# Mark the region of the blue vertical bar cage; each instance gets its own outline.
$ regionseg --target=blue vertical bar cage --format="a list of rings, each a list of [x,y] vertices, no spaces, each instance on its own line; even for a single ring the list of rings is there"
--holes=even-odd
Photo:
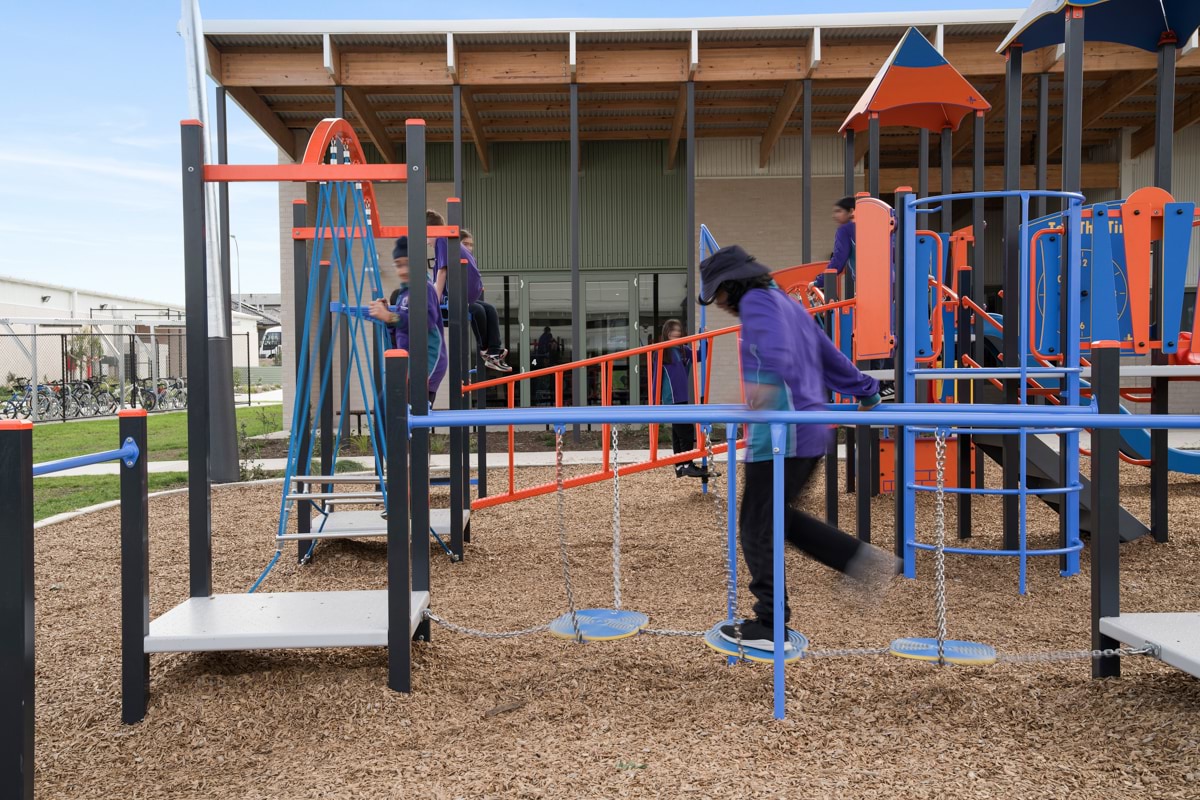
[[[1081,284],[1081,253],[1082,197],[1079,193],[1039,191],[1003,191],[944,195],[921,199],[910,194],[902,197],[902,257],[908,268],[902,270],[902,291],[906,309],[921,309],[915,265],[917,215],[932,213],[949,201],[993,197],[1016,198],[1020,204],[1017,314],[1009,316],[1008,323],[1017,325],[1015,359],[1007,353],[1003,369],[993,370],[1018,381],[1019,405],[1028,406],[1028,381],[1045,376],[1054,380],[1063,403],[1068,407],[1080,405],[1080,309],[1077,300]],[[1018,542],[1015,549],[945,548],[945,553],[1015,557],[1018,561],[1018,584],[1021,595],[1026,592],[1028,559],[1033,556],[1062,556],[1064,577],[1078,573],[1080,549],[1078,497],[1082,489],[1079,477],[1078,452],[1080,427],[1049,428],[1025,427],[982,429],[965,418],[946,426],[960,433],[990,433],[1017,437],[1019,478],[1016,489],[954,488],[945,493],[959,494],[1016,496],[1019,510]],[[1031,353],[1030,330],[1030,199],[1039,197],[1060,198],[1067,206],[1065,225],[1068,232],[1061,302],[1066,303],[1067,338],[1062,366],[1030,366]],[[937,427],[907,426],[903,431],[905,445],[902,462],[903,498],[900,509],[904,527],[904,574],[910,578],[916,577],[915,552],[935,549],[933,545],[916,541],[915,493],[937,491],[916,481],[915,444],[918,433],[936,433]],[[1063,487],[1035,489],[1028,486],[1026,455],[1029,434],[1063,433],[1067,457]],[[1064,495],[1061,512],[1065,520],[1066,540],[1059,548],[1029,548],[1026,514],[1029,496]],[[906,313],[898,349],[903,369],[904,397],[914,397],[916,379],[935,380],[970,371],[917,367],[913,344],[919,328],[929,321]]]

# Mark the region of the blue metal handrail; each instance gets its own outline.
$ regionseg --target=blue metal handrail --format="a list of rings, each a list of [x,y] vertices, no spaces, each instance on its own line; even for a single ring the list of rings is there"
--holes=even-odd
[[[132,438],[126,438],[121,448],[57,460],[34,465],[32,472],[35,477],[81,467],[117,460],[121,460],[128,469],[136,465],[140,455],[139,449]]]

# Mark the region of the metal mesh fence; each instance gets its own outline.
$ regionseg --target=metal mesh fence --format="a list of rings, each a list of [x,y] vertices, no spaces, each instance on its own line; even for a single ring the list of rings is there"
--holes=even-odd
[[[123,408],[144,408],[153,412],[184,411],[188,404],[186,335],[183,328],[157,329],[153,332],[117,333],[96,328],[80,328],[68,332],[42,333],[0,332],[0,418],[20,418],[41,422],[60,421],[114,415]],[[236,334],[232,337],[235,388],[251,386],[251,369],[258,363],[251,334]],[[238,401],[249,402],[249,395],[237,394]]]

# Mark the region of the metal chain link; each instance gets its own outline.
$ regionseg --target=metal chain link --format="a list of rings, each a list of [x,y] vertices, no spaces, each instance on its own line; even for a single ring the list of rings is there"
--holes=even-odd
[[[715,490],[716,483],[709,483],[709,494],[712,498],[714,513],[719,525],[719,531],[723,536],[726,532],[728,523],[727,515],[727,506],[722,501]],[[736,613],[737,601],[734,568],[726,557],[725,564],[727,607]],[[706,456],[710,467],[714,462],[714,456],[711,433],[711,426],[708,426],[708,432],[705,437]]]
[[[579,642],[583,641],[578,622],[570,573],[565,514],[565,493],[563,467],[563,426],[556,426],[556,488],[560,554],[561,565],[567,601],[575,638]]]
[[[514,638],[526,635],[543,632],[549,628],[548,623],[520,630],[501,632],[487,631],[465,627],[448,621],[429,610],[424,610],[423,617],[453,632],[488,639],[503,639]]]
[[[621,610],[621,513],[619,459],[619,443],[618,426],[614,424],[611,428],[611,444],[610,453],[613,476],[613,501],[614,505],[613,524],[613,585],[614,609]]]
[[[935,431],[936,485],[935,533],[935,597],[937,632],[937,663],[941,666],[945,666],[945,641],[947,637],[947,617],[945,557],[945,460],[947,445],[948,429],[939,426]]]
[[[1071,651],[1052,651],[1024,654],[997,655],[997,662],[1020,663],[1043,663],[1125,656],[1142,655],[1157,655],[1157,648],[1152,645],[1138,648],[1123,648]]]

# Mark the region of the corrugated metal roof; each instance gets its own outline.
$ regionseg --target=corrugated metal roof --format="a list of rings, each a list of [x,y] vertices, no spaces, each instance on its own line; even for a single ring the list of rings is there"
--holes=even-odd
[[[467,33],[455,34],[456,43],[487,46],[492,45],[509,45],[513,44],[532,45],[566,45],[569,41],[569,33],[565,31],[555,31],[551,32],[521,33],[495,33],[483,34]]]
[[[736,42],[758,40],[765,38],[785,40],[807,41],[811,36],[811,28],[778,28],[765,32],[761,30],[747,29],[708,30],[699,33],[699,39],[701,43],[710,42]]]
[[[696,91],[697,100],[734,98],[741,99],[755,97],[776,99],[782,96],[783,88],[775,89],[731,90],[718,90]]]
[[[402,45],[414,47],[444,47],[446,43],[445,33],[365,33],[333,34],[332,38],[336,44],[346,47],[363,46]]]
[[[486,102],[490,103],[513,102],[569,102],[569,94],[565,92],[523,93],[477,92],[472,95],[476,103]]]
[[[690,42],[690,30],[676,30],[633,30],[597,31],[577,33],[577,43],[598,44],[633,43],[665,43]]]
[[[323,40],[321,34],[270,33],[257,33],[232,35],[208,34],[207,39],[219,49],[227,47],[307,47],[322,48]],[[285,27],[281,22],[280,27]]]
[[[262,95],[263,100],[270,105],[285,104],[285,105],[304,104],[329,104],[332,111],[332,92],[324,94],[302,95],[286,95],[266,94]]]
[[[367,101],[374,105],[383,105],[390,104],[394,105],[411,104],[452,103],[452,98],[450,94],[432,94],[412,95],[378,94],[370,93]]]

